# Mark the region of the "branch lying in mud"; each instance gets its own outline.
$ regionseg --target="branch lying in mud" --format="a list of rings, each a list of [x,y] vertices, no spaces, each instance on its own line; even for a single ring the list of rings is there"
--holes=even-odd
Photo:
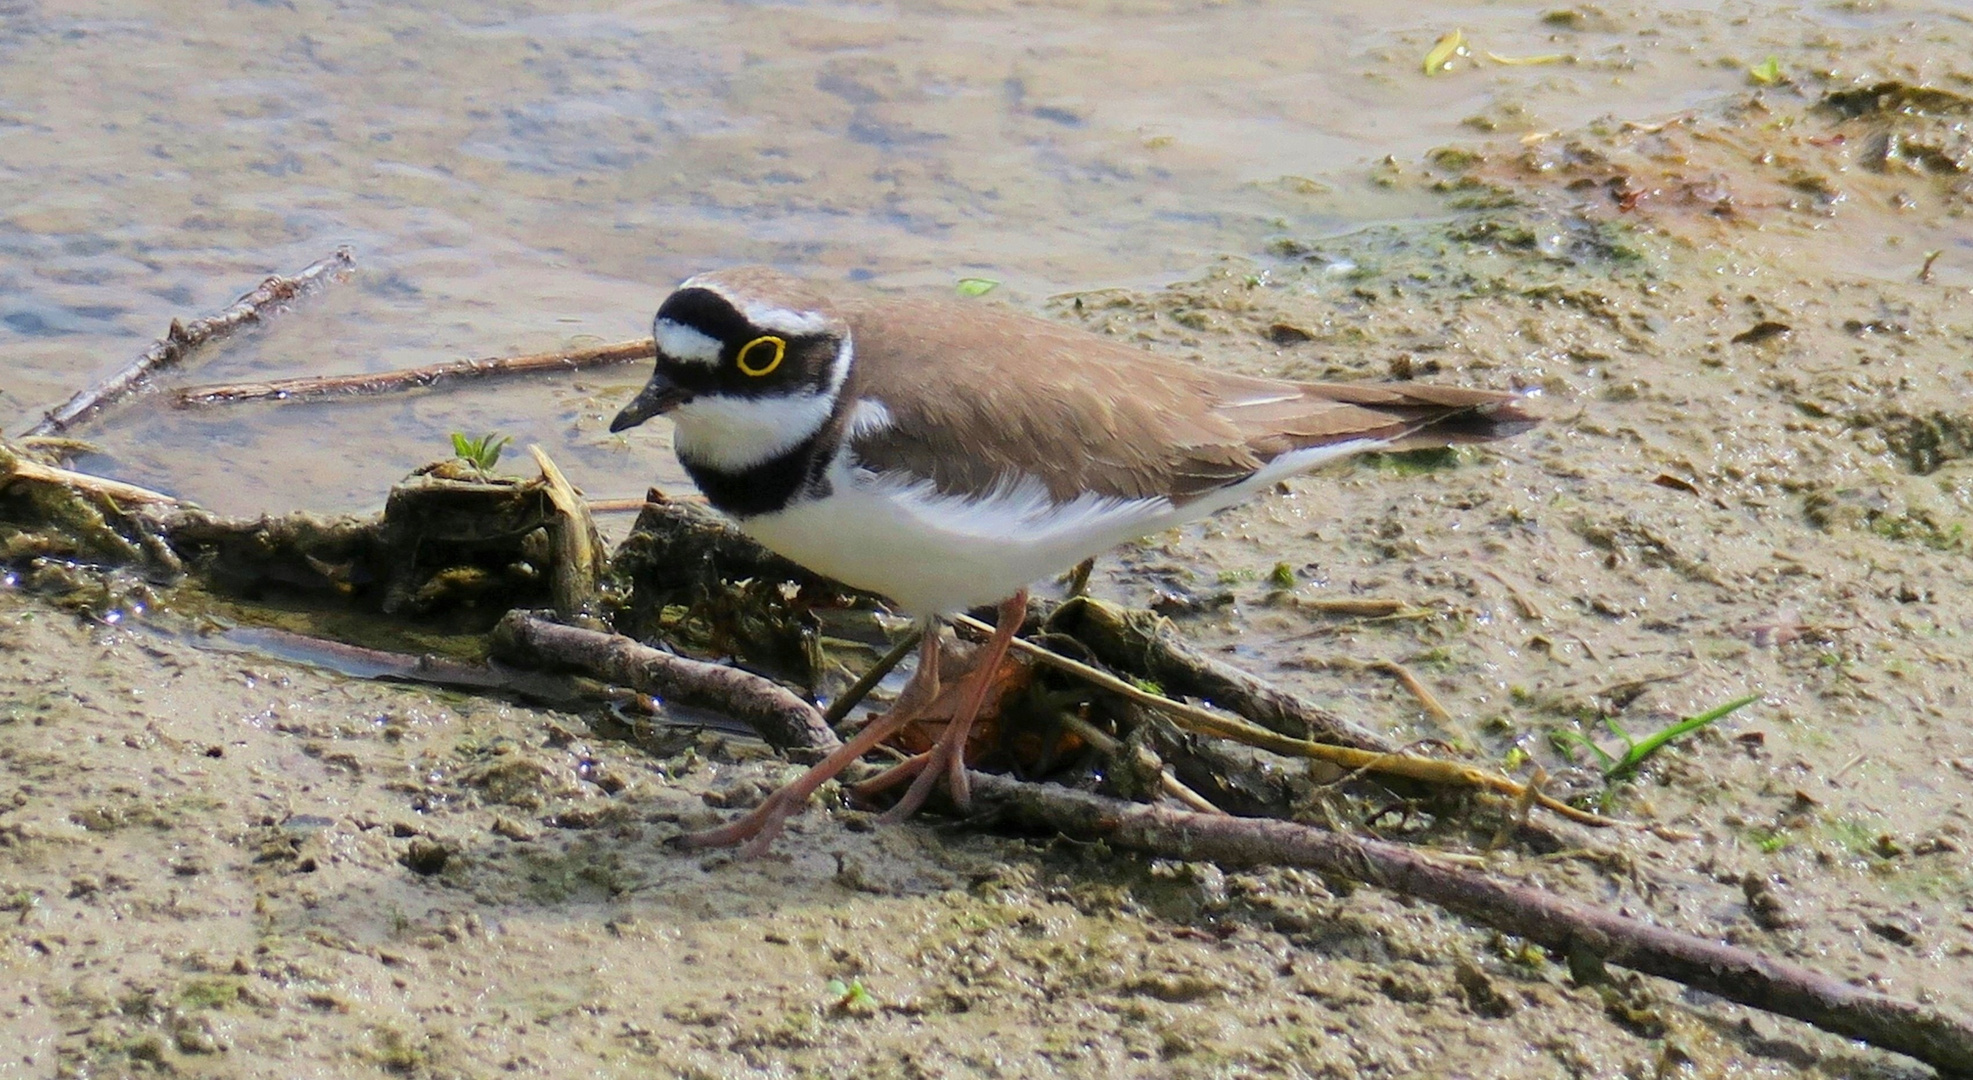
[[[685,706],[713,709],[747,723],[776,749],[823,749],[840,743],[818,710],[775,682],[737,668],[693,660],[641,645],[626,637],[557,624],[527,612],[515,611],[504,617],[492,633],[496,654],[525,664],[551,663],[579,668],[603,678]]]
[[[1870,992],[1801,967],[1741,949],[1574,904],[1542,892],[1450,866],[1412,848],[1329,833],[1284,821],[1207,815],[1123,802],[1052,785],[1024,783],[1002,776],[975,773],[971,776],[974,805],[1004,820],[1162,857],[1237,867],[1288,866],[1310,868],[1429,901],[1485,925],[1523,937],[1565,957],[1585,952],[1603,961],[1685,984],[1748,1006],[1801,1020],[1824,1030],[1904,1054],[1946,1071],[1973,1072],[1973,1024],[1935,1008]]]
[[[541,372],[557,372],[654,359],[654,342],[649,338],[586,348],[518,356],[456,360],[422,367],[378,373],[297,378],[259,382],[201,386],[180,390],[176,403],[185,406],[268,400],[292,401],[370,395],[430,387],[444,383]]]
[[[49,412],[25,434],[35,436],[60,434],[85,417],[134,390],[155,371],[176,364],[197,347],[229,335],[244,325],[260,321],[272,306],[301,297],[317,285],[354,269],[353,251],[345,245],[291,277],[271,276],[220,313],[183,324],[174,319],[166,334],[124,368],[73,396],[66,404]]]

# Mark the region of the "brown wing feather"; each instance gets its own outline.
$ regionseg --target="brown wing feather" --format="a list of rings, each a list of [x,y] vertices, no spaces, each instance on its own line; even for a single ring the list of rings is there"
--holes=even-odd
[[[857,437],[853,449],[865,465],[927,477],[944,493],[977,493],[1012,475],[1036,476],[1059,501],[1089,492],[1126,498],[1165,496],[1180,502],[1239,481],[1282,452],[1361,438],[1396,443],[1424,436],[1435,422],[1489,412],[1509,427],[1525,418],[1513,410],[1514,395],[1449,387],[1301,384],[1233,375],[1171,360],[1070,327],[980,304],[944,301],[887,299],[838,305],[853,329],[856,360],[846,394],[880,399],[892,416],[892,425]]]

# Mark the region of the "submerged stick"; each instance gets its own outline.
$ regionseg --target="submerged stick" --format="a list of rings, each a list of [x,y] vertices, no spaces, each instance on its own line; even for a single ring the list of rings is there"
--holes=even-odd
[[[738,668],[689,659],[646,646],[624,636],[557,624],[524,611],[510,611],[492,633],[496,652],[527,662],[549,661],[582,669],[608,681],[628,686],[683,705],[714,710],[749,724],[767,742],[779,750],[835,747],[839,742],[817,709],[779,684]]]
[[[1585,906],[1451,865],[1412,848],[1325,832],[1284,821],[1207,815],[1129,803],[1051,785],[1025,783],[1002,776],[972,773],[973,804],[1022,824],[1176,860],[1209,861],[1228,867],[1293,866],[1314,869],[1428,901],[1487,926],[1523,937],[1565,957],[1582,950],[1609,963],[1676,981],[1751,1007],[1797,1019],[1830,1032],[1912,1057],[1944,1071],[1973,1072],[1973,1024],[1937,1008],[1876,993],[1784,961]]]
[[[186,388],[178,393],[177,404],[185,406],[264,400],[299,400],[379,394],[434,386],[446,381],[466,381],[505,375],[560,371],[655,359],[654,342],[648,338],[593,347],[519,356],[456,360],[416,368],[376,373],[312,377]]]
[[[242,627],[219,635],[219,640],[231,646],[251,650],[285,660],[326,668],[355,678],[392,680],[476,690],[507,691],[560,704],[572,703],[578,696],[566,678],[525,669],[506,668],[490,663],[474,663],[431,654],[412,654],[374,649],[271,627]]]
[[[166,334],[120,371],[76,394],[67,403],[49,412],[25,434],[39,436],[63,433],[83,418],[132,391],[156,370],[176,364],[195,348],[228,335],[246,324],[260,321],[271,306],[300,297],[320,283],[354,269],[353,252],[345,245],[325,258],[309,265],[293,277],[271,276],[220,313],[183,324],[174,318]]]

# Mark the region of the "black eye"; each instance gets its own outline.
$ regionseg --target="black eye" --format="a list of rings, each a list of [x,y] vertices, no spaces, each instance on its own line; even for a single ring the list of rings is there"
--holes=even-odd
[[[754,339],[741,348],[736,358],[736,365],[743,374],[754,377],[763,377],[775,371],[782,363],[786,353],[786,341],[780,337],[769,335]]]

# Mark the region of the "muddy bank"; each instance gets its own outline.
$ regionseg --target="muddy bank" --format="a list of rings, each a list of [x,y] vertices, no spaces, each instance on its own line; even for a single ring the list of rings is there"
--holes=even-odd
[[[1170,290],[1064,296],[1056,313],[1200,362],[1297,377],[1418,377],[1539,392],[1546,425],[1500,449],[1370,460],[1101,561],[1096,591],[1164,609],[1188,638],[1292,686],[1393,740],[1443,739],[1472,760],[1552,774],[1551,790],[1698,838],[1600,833],[1597,847],[1540,854],[1512,847],[1483,856],[1497,873],[1666,925],[1759,947],[1883,990],[1973,1014],[1972,732],[1964,721],[1968,623],[1965,356],[1973,324],[1957,251],[1897,278],[1852,272],[1843,256],[1865,239],[1945,227],[1964,198],[1956,97],[1824,99],[1806,90],[1787,101],[1760,93],[1687,119],[1470,149],[1367,178],[1445,200],[1442,220],[1331,236],[1281,235],[1272,249]],[[1908,1062],[1645,979],[1580,987],[1558,959],[1421,906],[1299,872],[1232,873],[926,820],[883,830],[831,801],[796,820],[777,857],[749,863],[673,853],[662,842],[752,802],[794,769],[748,739],[656,728],[628,741],[594,715],[369,683],[190,645],[192,604],[151,624],[84,622],[35,595],[0,593],[0,895],[6,905],[0,1068],[26,1076],[215,1075],[1006,1075],[1926,1075]],[[1608,785],[1565,731],[1611,746],[1747,692],[1760,703],[1660,753],[1633,779]],[[1343,828],[1445,844],[1461,819],[1339,799],[1325,808]],[[1435,720],[1370,661],[1417,672],[1453,717]],[[1387,614],[1337,614],[1334,599],[1396,600]],[[1918,148],[1911,168],[1870,145]]]

